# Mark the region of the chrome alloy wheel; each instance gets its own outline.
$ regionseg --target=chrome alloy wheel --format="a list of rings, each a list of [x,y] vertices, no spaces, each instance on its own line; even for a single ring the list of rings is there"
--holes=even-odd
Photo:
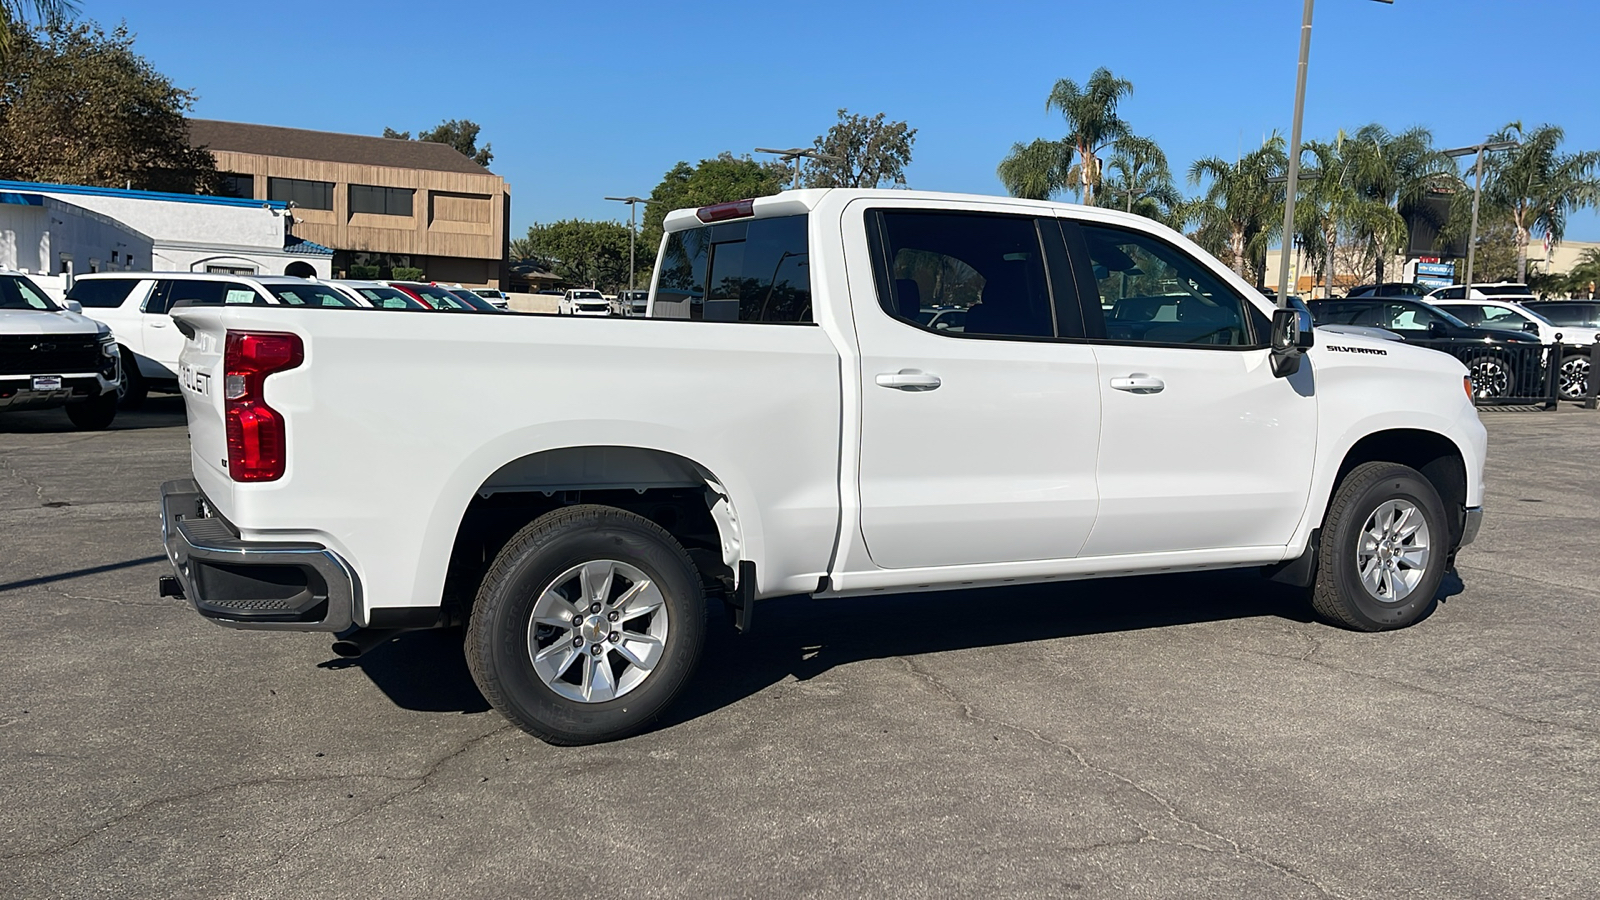
[[[1491,357],[1482,357],[1469,363],[1469,370],[1474,397],[1480,399],[1495,399],[1508,395],[1511,381],[1506,365],[1501,360]]]
[[[547,687],[566,699],[584,703],[601,703],[623,696],[645,682],[662,658],[670,625],[662,591],[638,568],[616,560],[592,560],[569,568],[546,585],[536,600],[528,628],[528,650],[536,673]]]
[[[1361,581],[1370,595],[1381,602],[1397,602],[1405,599],[1425,576],[1430,556],[1429,529],[1422,511],[1408,500],[1396,499],[1381,503],[1368,518],[1359,533],[1356,560]]]
[[[1573,355],[1567,357],[1561,364],[1559,374],[1560,395],[1562,399],[1573,400],[1585,399],[1587,392],[1588,379],[1590,375],[1590,361],[1587,355]]]

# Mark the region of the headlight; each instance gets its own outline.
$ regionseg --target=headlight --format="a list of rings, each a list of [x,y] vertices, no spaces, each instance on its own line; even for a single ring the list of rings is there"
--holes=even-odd
[[[108,333],[101,336],[99,340],[102,354],[107,357],[115,357],[119,355],[119,350],[113,336]]]

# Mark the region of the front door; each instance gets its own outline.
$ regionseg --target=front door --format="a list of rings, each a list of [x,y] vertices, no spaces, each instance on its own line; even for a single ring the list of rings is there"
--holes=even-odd
[[[885,201],[861,201],[846,213],[873,246],[873,272],[850,272],[853,313],[861,360],[860,524],[871,560],[883,568],[920,568],[1076,557],[1093,525],[1097,504],[1095,475],[1100,409],[1094,350],[1085,344],[1060,339],[1083,335],[1060,228],[1053,219],[1004,212],[1005,206],[952,203],[945,209]]]
[[[1097,390],[1102,400],[1098,478],[1100,514],[1082,553],[1089,556],[1285,545],[1304,514],[1316,445],[1317,417],[1314,375],[1308,362],[1292,378],[1275,378],[1269,367],[1268,320],[1226,278],[1190,251],[1140,231],[1084,222],[1065,227],[1088,278],[1080,282],[1086,296],[1099,298],[1098,318],[1093,303],[1084,303],[1099,362]]]

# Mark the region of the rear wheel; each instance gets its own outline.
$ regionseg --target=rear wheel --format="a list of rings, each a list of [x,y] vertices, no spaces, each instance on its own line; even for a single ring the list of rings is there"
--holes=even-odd
[[[1355,467],[1340,485],[1329,508],[1319,544],[1319,566],[1311,604],[1326,621],[1357,630],[1375,631],[1405,627],[1420,618],[1432,605],[1451,550],[1451,537],[1443,504],[1431,483],[1414,469],[1392,462],[1371,462]]]
[[[594,743],[628,736],[648,726],[673,700],[691,675],[703,647],[707,605],[697,572],[685,551],[663,528],[639,516],[610,507],[584,505],[548,513],[519,531],[498,554],[479,590],[467,630],[466,655],[473,677],[487,699],[513,723],[550,743],[569,745]]]
[[[1561,400],[1580,400],[1586,398],[1591,365],[1589,353],[1572,353],[1563,358],[1559,373],[1559,387]]]
[[[148,383],[140,372],[136,355],[125,347],[121,347],[120,352],[124,386],[120,401],[121,408],[131,410],[137,409],[143,405],[148,393]]]
[[[114,391],[108,391],[86,401],[70,404],[66,408],[66,412],[73,425],[79,430],[102,430],[108,427],[114,419],[117,411],[118,397]]]
[[[1511,370],[1505,359],[1491,355],[1482,355],[1468,360],[1466,364],[1471,380],[1474,399],[1499,399],[1510,395],[1512,383]]]

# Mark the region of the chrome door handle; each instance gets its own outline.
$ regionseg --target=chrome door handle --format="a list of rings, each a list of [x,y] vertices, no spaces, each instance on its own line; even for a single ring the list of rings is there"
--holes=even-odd
[[[167,327],[167,322],[159,319],[155,319],[148,322],[150,327],[159,328]]]
[[[908,391],[929,391],[938,388],[942,383],[941,379],[936,375],[913,369],[903,369],[896,373],[882,373],[877,375],[875,379],[877,385],[885,387]]]
[[[1110,385],[1113,389],[1138,394],[1149,394],[1158,393],[1164,390],[1165,384],[1161,379],[1142,373],[1133,373],[1129,376],[1111,379]]]

